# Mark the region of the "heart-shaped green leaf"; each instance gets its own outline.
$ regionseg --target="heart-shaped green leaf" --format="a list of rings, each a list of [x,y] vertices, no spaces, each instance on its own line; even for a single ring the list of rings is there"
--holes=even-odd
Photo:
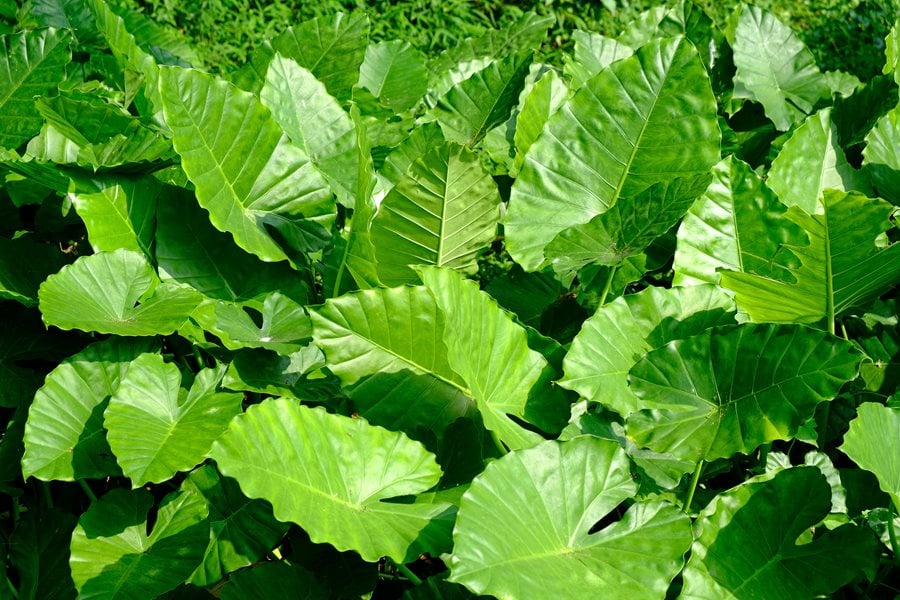
[[[500,598],[561,598],[590,597],[661,598],[683,563],[683,556],[691,542],[690,519],[673,507],[660,502],[632,505],[620,521],[591,534],[595,524],[638,490],[632,479],[626,454],[615,442],[584,436],[564,443],[546,442],[528,450],[513,452],[488,466],[462,498],[454,532],[454,550],[451,560],[451,580],[463,584],[477,594],[491,594]]]
[[[177,366],[164,362],[161,355],[147,353],[133,360],[104,412],[104,426],[107,431],[107,439],[124,474],[132,480],[133,487],[166,481],[178,472],[188,470],[204,459],[212,444],[224,431],[233,417],[241,412],[243,394],[216,392],[225,372],[225,367],[201,370],[189,390],[180,388],[181,374]]]
[[[45,323],[64,329],[76,329],[121,335],[143,336],[171,334],[185,323],[202,298],[195,291],[167,283],[160,283],[158,276],[143,254],[123,249],[82,257],[45,280],[39,290],[40,309]]]
[[[364,419],[353,419],[302,406],[289,399],[270,399],[248,409],[247,413],[234,419],[226,433],[217,440],[211,453],[223,474],[237,479],[243,492],[250,498],[263,498],[271,502],[277,519],[297,523],[307,531],[313,541],[330,543],[340,550],[355,550],[366,560],[374,562],[384,555],[398,561],[410,560],[425,551],[443,551],[442,526],[435,520],[449,508],[447,504],[410,504],[386,502],[393,498],[424,492],[438,482],[441,472],[433,457],[424,447],[401,434],[368,424]]]
[[[105,599],[156,597],[176,587],[190,575],[201,561],[209,539],[206,503],[201,495],[181,491],[168,495],[159,507],[152,530],[148,535],[147,514],[153,503],[153,497],[145,490],[120,490],[109,492],[82,515],[72,536],[70,564],[72,575],[80,598]]]
[[[628,434],[641,446],[694,461],[727,458],[738,452],[749,453],[762,443],[793,437],[802,423],[812,416],[817,403],[833,400],[843,384],[857,376],[862,356],[853,344],[822,331],[800,326],[742,324],[737,326],[714,328],[692,337],[672,342],[647,354],[630,370],[630,383],[643,409],[629,416],[626,423]]]

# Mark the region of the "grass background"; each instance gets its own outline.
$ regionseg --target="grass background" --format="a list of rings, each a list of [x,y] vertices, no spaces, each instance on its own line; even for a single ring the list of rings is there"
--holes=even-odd
[[[502,25],[529,10],[554,16],[555,21],[545,48],[546,59],[554,63],[571,44],[570,33],[575,29],[584,29],[614,36],[639,12],[660,4],[660,0],[323,0],[314,2],[298,0],[122,0],[125,4],[183,32],[209,68],[229,70],[244,63],[250,51],[263,40],[272,37],[290,25],[315,17],[331,15],[335,12],[361,10],[370,14],[373,40],[404,39],[433,56],[463,39]],[[883,63],[884,38],[900,11],[900,0],[754,0],[754,4],[771,11],[797,31],[815,55],[823,70],[844,70],[866,80],[879,72]],[[738,0],[697,0],[720,25],[739,4]]]

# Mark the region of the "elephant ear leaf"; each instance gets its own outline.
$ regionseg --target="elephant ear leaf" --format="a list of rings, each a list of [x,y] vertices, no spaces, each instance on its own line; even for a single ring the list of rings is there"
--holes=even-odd
[[[150,493],[142,489],[129,491],[119,489],[111,491],[96,502],[82,515],[72,536],[70,564],[72,576],[81,598],[101,598],[156,597],[176,587],[188,577],[201,562],[209,539],[208,508],[202,495],[181,490],[167,496],[159,507],[152,529],[148,534],[148,512],[154,502]]]
[[[739,16],[732,41],[736,71],[733,98],[738,99],[748,99],[762,104],[766,114],[780,131],[787,131],[792,125],[805,119],[819,101],[830,97],[831,91],[816,64],[814,56],[794,32],[771,14],[755,6],[744,5]]]
[[[65,78],[65,65],[70,61],[71,55],[68,43],[70,39],[69,32],[64,30],[45,29],[0,36],[0,106],[0,148],[13,150],[40,131],[43,120],[35,105],[34,98],[55,88]]]
[[[744,324],[737,326],[714,328],[687,339],[678,340],[650,352],[630,370],[631,386],[644,408],[627,416],[626,427],[629,435],[640,446],[695,462],[726,458],[740,452],[749,453],[762,443],[793,437],[804,420],[812,416],[818,403],[832,400],[843,384],[857,377],[862,356],[853,344],[822,331],[798,325]]]
[[[830,488],[825,476],[815,467],[797,467],[781,471],[768,481],[753,481],[718,496],[701,514],[695,526],[696,538],[691,551],[691,558],[684,573],[685,585],[682,597],[691,600],[711,597],[732,600],[739,598],[761,598],[780,600],[828,596],[863,571],[871,577],[878,562],[879,544],[875,535],[866,528],[847,523],[832,530],[824,529],[813,538],[810,531],[826,517],[831,507]],[[817,576],[808,576],[813,567]]]
[[[882,200],[868,198],[860,194],[826,190],[822,199],[823,213],[810,215],[794,205],[785,216],[806,231],[810,243],[806,246],[787,246],[800,259],[800,266],[790,269],[795,281],[783,281],[747,272],[723,271],[721,277],[722,286],[735,292],[738,307],[756,322],[795,323],[814,323],[826,318],[831,320],[853,307],[863,306],[900,281],[900,244],[882,245],[877,239],[894,226],[889,220],[894,208]]]
[[[896,510],[900,511],[900,442],[900,409],[866,402],[858,408],[858,415],[850,424],[850,428],[840,449],[862,468],[874,474],[878,480],[881,489],[891,497]]]
[[[661,598],[683,563],[683,556],[691,541],[690,519],[672,506],[660,502],[632,504],[621,519],[595,533],[596,524],[623,502],[634,497],[638,487],[631,477],[628,457],[616,442],[583,435],[565,443],[549,441],[529,449],[510,453],[487,467],[462,498],[454,534],[454,553],[451,559],[451,579],[478,594],[491,594],[499,598],[581,598],[596,597]]]
[[[73,329],[128,336],[168,335],[183,325],[202,298],[200,294],[192,290],[169,283],[162,283],[144,255],[134,251],[121,249],[82,257],[46,279],[39,289],[39,305],[45,323],[67,330]]]
[[[195,185],[198,202],[209,212],[211,223],[221,231],[231,233],[237,245],[267,262],[278,262],[288,257],[272,236],[273,229],[285,239],[296,240],[309,251],[320,249],[330,237],[327,230],[335,212],[334,202],[327,183],[315,168],[306,152],[290,142],[269,111],[256,96],[238,89],[231,84],[195,70],[176,67],[162,67],[159,85],[166,124],[172,129],[175,150],[181,157],[183,170]]]
[[[402,434],[371,425],[364,419],[353,419],[302,406],[293,400],[271,399],[249,408],[246,413],[234,419],[226,432],[215,442],[211,455],[224,475],[237,479],[244,494],[251,498],[263,498],[271,503],[277,520],[298,523],[316,543],[328,542],[340,550],[355,550],[366,561],[377,562],[383,555],[404,563],[426,551],[434,553],[446,550],[439,518],[450,506],[443,503],[392,503],[384,500],[424,492],[439,482],[441,471],[433,456],[420,444]]]
[[[509,253],[528,271],[538,270],[546,261],[544,249],[564,229],[587,222],[614,206],[622,198],[634,197],[656,183],[706,174],[718,159],[720,134],[716,116],[716,104],[707,73],[693,45],[682,37],[651,41],[632,56],[614,63],[591,79],[547,121],[544,131],[529,148],[510,195],[509,207],[504,224]]]

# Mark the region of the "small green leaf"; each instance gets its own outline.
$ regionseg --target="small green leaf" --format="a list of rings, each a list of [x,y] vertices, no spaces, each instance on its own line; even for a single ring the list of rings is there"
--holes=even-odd
[[[161,191],[159,184],[152,178],[120,178],[91,181],[74,181],[69,196],[79,216],[83,220],[88,231],[88,239],[94,252],[112,252],[119,249],[124,249],[142,253],[149,257],[153,256],[151,248],[155,231],[157,202]]]
[[[427,89],[429,75],[426,64],[426,56],[406,42],[394,40],[368,45],[364,61],[360,67],[359,85],[367,89],[377,98],[397,113],[413,108],[424,95]]]
[[[48,278],[39,289],[40,308],[45,323],[64,329],[76,329],[121,335],[143,336],[172,333],[183,325],[202,298],[194,291],[159,281],[155,272],[142,254],[127,250],[117,250],[83,257]]]
[[[438,482],[441,472],[432,456],[419,444],[401,434],[370,425],[363,419],[353,419],[302,406],[290,399],[271,399],[249,408],[245,414],[234,419],[227,432],[217,440],[211,453],[223,474],[236,478],[247,497],[270,500],[278,520],[296,522],[307,531],[313,541],[330,543],[340,550],[356,550],[365,560],[374,562],[385,556],[404,562],[426,551],[443,552],[441,537],[435,529],[436,520],[449,506],[445,504],[407,504],[384,502],[391,498],[424,492]]]
[[[125,476],[131,479],[134,488],[150,483],[158,483],[168,480],[178,472],[189,470],[205,458],[214,440],[222,434],[232,418],[241,412],[242,394],[217,392],[216,388],[224,375],[225,368],[205,369],[198,373],[189,391],[180,388],[181,375],[176,365],[165,363],[159,354],[143,354],[131,363],[104,411],[104,427],[107,431],[107,439]]]

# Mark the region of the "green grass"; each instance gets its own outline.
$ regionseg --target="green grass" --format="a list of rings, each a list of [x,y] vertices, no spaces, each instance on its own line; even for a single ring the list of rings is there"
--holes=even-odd
[[[244,63],[250,51],[265,39],[270,38],[290,25],[315,17],[356,10],[366,11],[371,18],[373,40],[405,39],[432,56],[468,37],[475,36],[490,28],[502,25],[529,10],[556,17],[545,50],[548,60],[555,61],[570,45],[570,32],[578,27],[614,36],[638,13],[659,3],[652,0],[606,0],[602,2],[583,0],[324,0],[315,3],[293,0],[122,0],[127,4],[140,9],[156,20],[181,30],[198,50],[208,67],[227,70]],[[851,72],[864,79],[870,78],[880,70],[885,37],[898,13],[899,0],[755,0],[756,4],[772,12],[801,34],[824,70],[840,69]],[[735,0],[697,0],[717,22],[723,23],[738,4]]]

